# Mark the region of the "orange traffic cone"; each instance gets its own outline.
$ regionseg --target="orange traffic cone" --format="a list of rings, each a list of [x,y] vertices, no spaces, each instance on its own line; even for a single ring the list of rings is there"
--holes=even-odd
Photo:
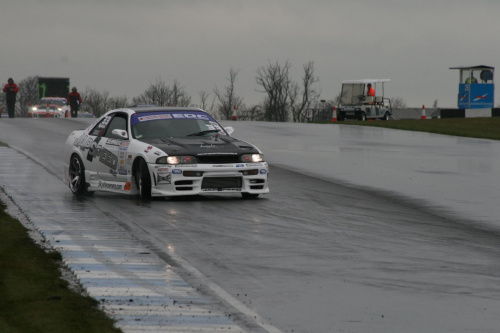
[[[333,109],[331,122],[337,122],[337,115],[336,108],[334,105]]]
[[[421,118],[419,119],[424,120],[426,119],[426,116],[425,105],[422,106]]]
[[[236,106],[233,106],[232,120],[237,120]]]

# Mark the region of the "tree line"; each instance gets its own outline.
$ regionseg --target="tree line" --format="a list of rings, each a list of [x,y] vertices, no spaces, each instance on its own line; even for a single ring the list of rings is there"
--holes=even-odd
[[[290,71],[292,66],[288,60],[283,65],[277,61],[258,68],[256,74],[257,91],[261,92],[264,96],[263,101],[256,105],[246,105],[243,98],[236,93],[237,70],[230,68],[227,83],[223,88],[215,87],[212,92],[202,91],[198,93],[198,106],[219,119],[227,120],[231,119],[235,110],[239,120],[249,120],[279,122],[306,122],[308,115],[308,110],[315,109],[331,110],[340,100],[340,94],[332,100],[320,100],[320,93],[315,86],[320,79],[315,75],[314,62],[310,61],[302,66],[303,72],[301,80],[297,82],[292,79]],[[176,78],[171,85],[159,78],[148,86],[142,94],[129,100],[126,96],[110,97],[108,92],[87,87],[82,93],[83,102],[80,109],[90,112],[97,117],[112,109],[134,105],[178,106],[182,107],[193,106],[193,100],[183,85]],[[29,105],[38,104],[38,76],[22,79],[18,84],[20,88],[17,101],[16,112],[20,117],[26,117]],[[400,103],[405,104],[400,99]]]

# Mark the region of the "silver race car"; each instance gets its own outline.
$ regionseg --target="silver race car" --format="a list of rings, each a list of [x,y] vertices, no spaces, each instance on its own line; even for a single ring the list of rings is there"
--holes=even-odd
[[[269,193],[268,182],[268,166],[261,151],[253,145],[230,136],[233,131],[232,127],[224,128],[204,110],[194,108],[160,107],[147,106],[126,108],[111,110],[98,119],[86,129],[73,131],[67,139],[64,154],[64,166],[65,180],[74,194],[80,196],[90,192],[101,191],[138,195],[142,198],[194,195],[206,193],[240,193],[245,198],[255,198],[262,194]]]

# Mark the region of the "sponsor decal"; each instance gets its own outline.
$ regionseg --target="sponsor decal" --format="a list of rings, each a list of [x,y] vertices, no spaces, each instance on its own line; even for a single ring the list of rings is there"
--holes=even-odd
[[[158,173],[162,172],[165,173],[170,173],[170,169],[169,168],[161,167],[154,167],[156,168]]]
[[[172,118],[181,119],[195,119],[206,120],[210,120],[210,118],[206,115],[202,114],[190,113],[175,113],[171,115],[174,117]]]
[[[116,139],[114,139],[108,138],[106,142],[107,145],[120,146],[121,146],[122,140]]]
[[[99,162],[102,163],[112,169],[115,170],[118,164],[118,157],[110,151],[102,146],[98,145],[100,141],[101,137],[97,137],[92,142],[90,137],[85,137],[77,144],[74,145],[80,148],[83,152],[88,149],[87,157],[86,159],[92,163],[94,158],[99,158]]]
[[[236,167],[239,168],[247,166],[244,164],[237,164]]]
[[[148,146],[144,151],[144,153],[148,153],[149,151],[153,149],[153,146]]]
[[[211,153],[198,153],[197,156],[201,156],[214,155],[238,155],[238,153],[224,152],[215,152]]]
[[[199,166],[195,164],[180,164],[176,166],[181,168],[183,167],[196,168]]]
[[[211,144],[207,145],[209,144],[207,144],[205,145],[200,145],[200,148],[214,148],[218,146]]]
[[[234,165],[230,164],[219,164],[217,165],[213,165],[214,168],[223,168],[234,167]]]
[[[172,172],[172,174],[181,174],[184,172],[182,170],[178,169],[173,169]]]
[[[100,188],[106,190],[120,190],[120,191],[124,189],[124,185],[119,183],[114,183],[102,181],[99,181],[98,184],[98,188]]]
[[[131,182],[126,182],[124,186],[124,190],[127,191],[131,191]]]
[[[166,119],[170,119],[173,117],[169,114],[159,114],[157,115],[150,115],[146,116],[138,117],[139,122],[149,121],[153,120]]]

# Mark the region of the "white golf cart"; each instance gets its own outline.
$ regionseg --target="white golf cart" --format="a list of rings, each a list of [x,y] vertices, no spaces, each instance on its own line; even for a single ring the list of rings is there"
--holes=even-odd
[[[342,82],[342,88],[340,105],[337,109],[337,118],[340,122],[346,119],[357,119],[365,122],[368,119],[376,119],[389,120],[392,113],[391,103],[389,98],[384,98],[384,82],[390,82],[390,79],[363,79],[361,80],[351,80]],[[369,83],[375,90],[375,96],[368,96],[368,87]]]

